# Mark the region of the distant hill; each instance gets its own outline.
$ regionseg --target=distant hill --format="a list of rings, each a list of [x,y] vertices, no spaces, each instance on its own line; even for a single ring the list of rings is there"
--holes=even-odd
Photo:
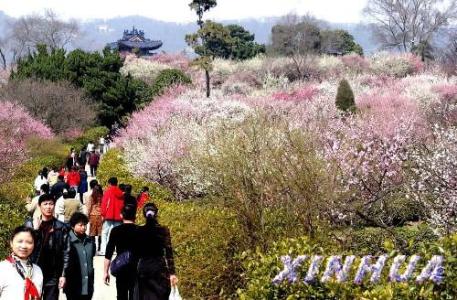
[[[107,19],[95,19],[87,22],[81,23],[81,29],[84,34],[83,37],[75,42],[72,48],[81,48],[85,50],[101,50],[107,43],[116,41],[122,37],[122,34],[125,29],[130,29],[134,26],[139,29],[144,30],[146,37],[155,40],[162,40],[163,46],[157,51],[174,52],[179,52],[185,50],[187,46],[184,40],[185,35],[196,31],[198,26],[194,23],[177,23],[161,21],[141,16],[129,16]],[[239,24],[254,34],[257,42],[265,44],[269,42],[271,29],[277,22],[279,18],[275,17],[270,18],[231,20],[221,21],[225,24]],[[345,29],[354,36],[355,40],[363,47],[366,54],[373,52],[377,47],[370,39],[370,34],[365,25],[345,23],[341,24],[332,23],[328,23],[329,27]],[[0,38],[6,30],[7,21],[13,19],[0,11]]]

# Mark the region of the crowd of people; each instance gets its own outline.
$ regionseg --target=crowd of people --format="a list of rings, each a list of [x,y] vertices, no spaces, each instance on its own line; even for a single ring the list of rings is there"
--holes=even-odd
[[[35,299],[58,300],[60,288],[65,293],[68,300],[79,299],[92,299],[94,292],[94,256],[99,255],[104,256],[103,278],[99,278],[106,284],[110,284],[110,273],[116,277],[117,299],[167,299],[171,289],[178,281],[175,273],[170,233],[167,227],[158,224],[158,207],[149,201],[149,189],[144,186],[136,198],[132,194],[132,186],[128,184],[118,184],[117,178],[113,177],[108,180],[108,187],[104,190],[95,177],[100,156],[90,144],[78,154],[72,149],[66,164],[59,172],[43,168],[35,180],[36,196],[29,200],[26,207],[30,214],[25,224],[16,228],[10,238],[11,255],[0,263],[0,300]],[[89,167],[92,179],[88,182],[87,168],[92,154],[98,155],[97,164]],[[146,219],[146,224],[142,226],[135,225],[137,212],[141,212]]]

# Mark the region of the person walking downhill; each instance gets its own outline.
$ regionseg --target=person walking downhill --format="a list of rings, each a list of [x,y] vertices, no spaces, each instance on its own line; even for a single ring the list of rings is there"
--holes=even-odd
[[[84,204],[84,197],[83,199],[84,193],[86,193],[88,190],[88,184],[87,180],[88,178],[87,173],[82,165],[79,168],[79,173],[80,181],[77,192],[78,190],[79,198],[80,202]]]
[[[120,225],[112,229],[106,249],[104,264],[104,273],[103,277],[105,284],[109,284],[110,280],[109,270],[111,263],[111,259],[115,250],[118,257],[125,255],[127,251],[131,256],[129,263],[116,273],[116,278],[117,300],[130,300],[134,299],[133,296],[136,277],[136,265],[137,261],[135,257],[134,258],[136,231],[137,227],[134,222],[136,217],[136,207],[129,205],[125,205],[122,211],[123,224]]]
[[[82,203],[76,197],[76,191],[72,188],[71,187],[66,195],[64,193],[64,199],[63,203],[64,209],[64,223],[69,224],[70,219],[73,214],[77,212],[81,213],[85,212]]]
[[[69,262],[70,244],[69,235],[69,228],[63,223],[53,217],[55,201],[51,195],[45,194],[39,197],[39,206],[41,210],[41,217],[34,225],[37,237],[36,243],[31,257],[31,261],[39,266],[43,273],[43,300],[58,300],[59,288],[64,288],[66,281],[66,274]]]
[[[39,197],[44,194],[49,194],[49,185],[47,184],[43,184],[40,189],[40,195],[34,197],[30,202],[26,204],[26,210],[30,213],[32,218],[32,222],[36,221],[41,215],[41,211],[38,204]]]
[[[170,232],[168,228],[159,224],[157,220],[158,210],[157,206],[152,203],[146,203],[143,209],[143,214],[146,219],[146,224],[137,228],[136,255],[138,259],[137,272],[137,282],[134,294],[136,300],[167,300],[171,290],[171,286],[175,286],[178,281],[175,272]]]
[[[78,162],[78,158],[76,154],[76,152],[74,148],[71,148],[69,157],[67,159],[66,166],[68,170],[72,170],[72,168],[77,166]]]
[[[29,258],[33,251],[35,246],[35,233],[32,228],[24,226],[20,226],[15,228],[10,238],[10,245],[12,252],[6,259],[0,262],[0,299],[9,300],[17,300],[21,299],[30,300],[37,300],[41,299],[41,294],[43,283],[43,274],[39,266],[31,262]]]
[[[103,195],[103,191],[100,185],[96,184],[92,189],[92,193],[89,198],[87,202],[87,214],[88,212],[90,226],[89,227],[89,235],[95,239],[95,242],[98,248],[97,251],[100,252],[100,238],[102,231],[102,219],[101,212],[100,208]]]
[[[47,176],[48,174],[47,168],[43,168],[43,169],[39,171],[37,177],[35,178],[34,185],[36,195],[38,195],[40,193],[40,189],[43,184],[48,184]]]
[[[111,177],[108,181],[109,186],[103,195],[101,205],[101,215],[103,219],[102,232],[101,244],[101,248],[100,255],[105,255],[105,250],[110,233],[112,229],[116,226],[120,225],[122,221],[121,211],[124,204],[123,193],[117,186],[118,182],[116,177]]]
[[[70,244],[70,261],[67,273],[67,283],[64,289],[64,293],[66,294],[67,300],[91,300],[94,292],[94,272],[93,259],[95,255],[95,242],[89,237],[86,234],[87,225],[89,220],[85,214],[77,212],[71,216],[69,223],[72,229],[69,234]]]
[[[68,184],[70,188],[73,188],[77,193],[78,187],[80,184],[81,179],[80,176],[77,166],[73,166],[67,176],[67,184]]]
[[[58,173],[56,170],[56,167],[52,167],[47,177],[50,188],[51,187],[55,184],[57,183],[59,174]]]

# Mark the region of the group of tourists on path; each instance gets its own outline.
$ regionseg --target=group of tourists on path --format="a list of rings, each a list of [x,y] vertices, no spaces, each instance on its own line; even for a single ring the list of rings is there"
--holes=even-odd
[[[90,189],[81,191],[81,180],[87,180],[87,176],[79,176],[79,182],[70,175],[71,172],[80,174],[86,172],[78,162],[68,174],[59,174],[56,181],[49,177],[50,173],[44,167],[33,185],[41,184],[36,196],[27,204],[31,219],[14,230],[10,238],[11,255],[0,263],[0,300],[35,299],[58,300],[59,289],[63,289],[68,300],[79,299],[92,299],[94,292],[94,280],[101,280],[108,285],[110,281],[110,271],[116,278],[117,299],[167,299],[172,286],[178,282],[175,272],[169,228],[160,225],[157,219],[158,207],[149,201],[148,187],[144,187],[136,199],[132,194],[132,186],[127,184],[118,186],[117,178],[113,177],[108,180],[108,188],[104,191],[95,178],[89,182]],[[103,278],[95,279],[93,260],[96,254],[105,256]],[[139,210],[146,219],[146,224],[138,227],[134,222]],[[99,237],[101,235],[101,244],[97,252]],[[71,162],[73,157],[70,153]]]

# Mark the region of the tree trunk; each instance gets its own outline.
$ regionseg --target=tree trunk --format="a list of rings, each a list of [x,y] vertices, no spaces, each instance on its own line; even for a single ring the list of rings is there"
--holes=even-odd
[[[6,70],[6,60],[3,52],[0,48],[0,57],[2,65],[3,70]]]
[[[209,99],[210,95],[210,78],[209,71],[207,70],[205,70],[206,86],[206,95]]]

